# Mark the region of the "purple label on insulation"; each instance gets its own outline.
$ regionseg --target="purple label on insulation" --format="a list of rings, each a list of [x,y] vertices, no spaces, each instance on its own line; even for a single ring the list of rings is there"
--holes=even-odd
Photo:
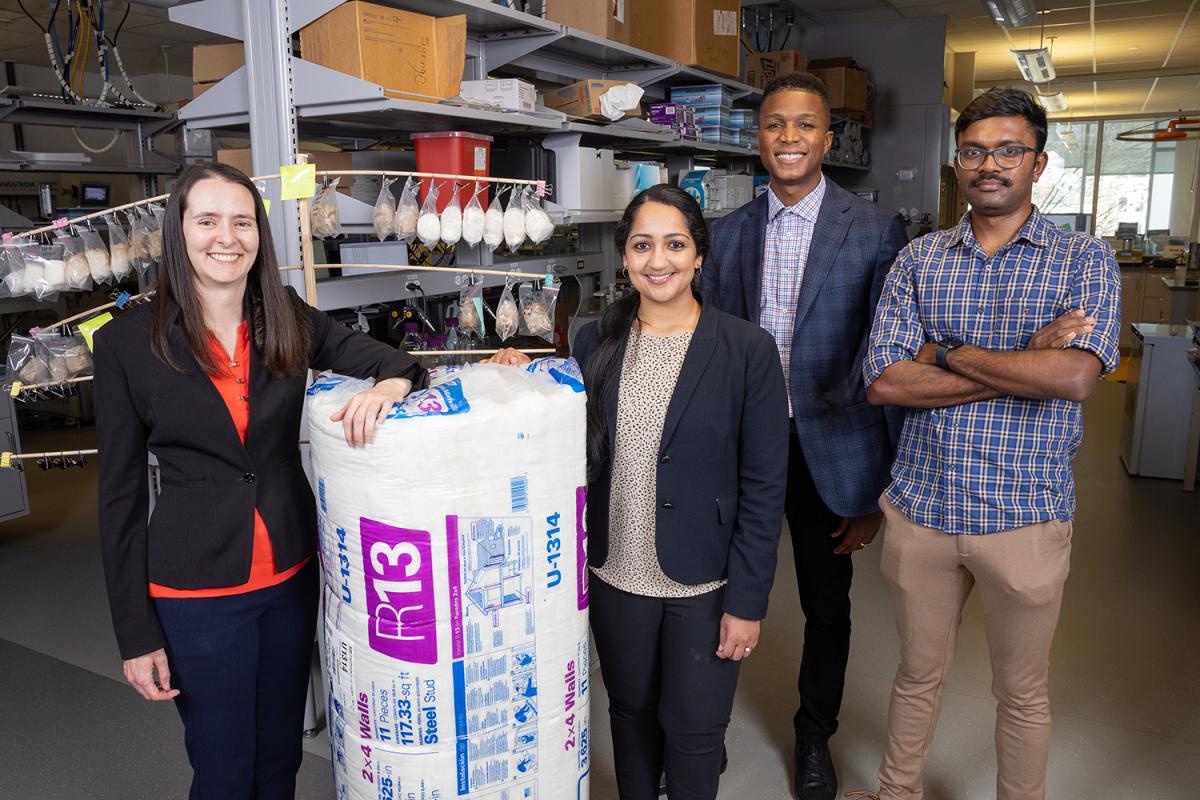
[[[586,487],[581,486],[576,489],[577,533],[576,537],[577,547],[577,609],[582,610],[588,609],[589,601],[588,582],[589,574],[587,552],[586,512]]]
[[[462,594],[462,580],[459,551],[458,532],[458,517],[450,515],[446,517],[447,539],[447,567],[449,591],[452,659],[460,659],[464,657]]]
[[[420,664],[434,664],[437,659],[437,649],[431,544],[431,534],[427,531],[399,528],[361,517],[360,530],[367,608],[370,619],[368,642],[372,650],[401,661]]]

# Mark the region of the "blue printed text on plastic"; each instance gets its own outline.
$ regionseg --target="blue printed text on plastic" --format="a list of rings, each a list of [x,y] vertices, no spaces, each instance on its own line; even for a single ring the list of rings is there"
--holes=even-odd
[[[568,386],[576,392],[583,392],[585,387],[582,372],[574,358],[544,358],[533,361],[526,368],[528,372],[535,374],[540,372],[548,375],[561,385]]]
[[[455,415],[470,411],[470,406],[464,394],[461,379],[455,379],[436,387],[411,394],[404,402],[395,404],[387,416],[388,419],[402,419],[422,417]]]
[[[344,376],[325,373],[318,376],[307,390],[306,394],[309,396],[314,396],[322,392],[330,391],[348,380],[348,378]]]

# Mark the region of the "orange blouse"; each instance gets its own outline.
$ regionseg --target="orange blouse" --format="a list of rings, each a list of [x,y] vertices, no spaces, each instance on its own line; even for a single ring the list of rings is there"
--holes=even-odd
[[[282,583],[299,571],[309,559],[283,572],[276,572],[273,552],[265,523],[255,508],[251,569],[248,581],[237,586],[189,590],[177,589],[153,583],[149,583],[149,595],[156,598],[206,598],[237,595],[266,588]],[[247,321],[239,325],[234,357],[230,360],[222,344],[210,332],[209,343],[214,355],[219,363],[225,363],[230,368],[226,372],[209,376],[225,403],[241,440],[245,444],[249,419],[249,371],[250,345]]]

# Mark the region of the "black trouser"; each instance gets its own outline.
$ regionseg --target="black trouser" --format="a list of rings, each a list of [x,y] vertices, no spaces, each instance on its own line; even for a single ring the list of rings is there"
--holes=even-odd
[[[740,664],[716,657],[724,588],[693,598],[667,599],[632,594],[615,589],[593,574],[590,583],[590,619],[607,693],[617,782],[621,800],[652,800],[658,796],[659,781],[664,768],[670,800],[710,800],[717,797],[722,749],[731,712]]]
[[[848,658],[851,625],[849,592],[852,578],[851,555],[835,555],[834,550],[842,540],[830,537],[842,519],[826,506],[814,483],[801,449],[793,422],[790,440],[788,490],[785,510],[791,537],[801,606],[805,617],[804,644],[798,680],[800,706],[793,719],[797,740],[800,744],[823,744],[836,732]]]
[[[175,702],[184,724],[185,745],[193,771],[189,800],[291,800],[295,794],[296,774],[301,764],[303,724],[319,596],[317,558],[282,584],[239,595],[210,598],[158,599],[154,603],[167,640],[166,648],[173,687],[182,690]]]

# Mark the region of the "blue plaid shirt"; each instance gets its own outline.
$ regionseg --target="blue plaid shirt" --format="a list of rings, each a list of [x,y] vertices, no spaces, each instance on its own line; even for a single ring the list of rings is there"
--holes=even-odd
[[[788,396],[789,417],[792,415],[790,373],[791,351],[796,311],[816,220],[825,194],[826,184],[823,174],[818,185],[807,195],[792,206],[787,206],[768,188],[769,201],[768,217],[764,245],[761,287],[759,325],[774,336],[779,350]]]
[[[972,232],[969,211],[956,228],[925,235],[903,248],[890,272],[876,314],[863,373],[868,386],[893,362],[913,359],[923,344],[953,337],[988,350],[1023,350],[1034,333],[1069,310],[1081,308],[1098,320],[1092,332],[1074,340],[1070,345],[1096,354],[1106,375],[1118,364],[1120,276],[1111,247],[1097,238],[1056,229],[1035,209],[1015,238],[989,259]],[[1011,396],[937,409],[909,410],[886,498],[916,523],[952,534],[983,534],[1009,530],[1053,519],[1071,521],[1075,511],[1072,463],[1082,437],[1082,405],[1062,399],[1038,400]]]

